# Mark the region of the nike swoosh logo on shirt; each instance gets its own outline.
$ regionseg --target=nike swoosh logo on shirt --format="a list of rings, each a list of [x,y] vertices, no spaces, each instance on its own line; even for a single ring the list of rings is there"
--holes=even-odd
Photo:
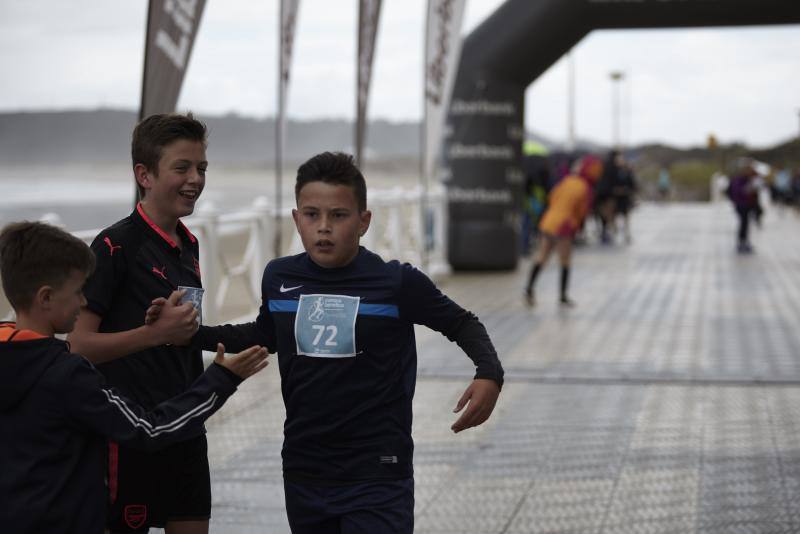
[[[283,293],[291,291],[298,289],[302,287],[302,285],[300,285],[292,287],[285,287],[282,283],[279,289],[280,292]]]

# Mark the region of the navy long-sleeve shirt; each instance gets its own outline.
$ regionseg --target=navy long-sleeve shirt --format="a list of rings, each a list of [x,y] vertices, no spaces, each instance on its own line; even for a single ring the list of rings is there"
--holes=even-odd
[[[412,408],[417,366],[414,323],[437,330],[459,345],[476,365],[476,378],[492,379],[502,386],[503,370],[487,332],[476,316],[447,298],[424,274],[409,264],[384,260],[362,247],[354,261],[342,268],[318,267],[306,253],[274,260],[267,265],[262,282],[262,305],[255,323],[201,328],[196,341],[209,351],[222,341],[228,351],[239,351],[256,343],[277,351],[282,382],[282,392],[287,414],[284,427],[283,468],[287,480],[332,484],[349,483],[366,480],[407,478],[413,474]]]
[[[83,357],[70,353],[67,343],[54,338],[35,335],[29,331],[18,331],[9,323],[0,326],[0,523],[2,532],[26,533],[102,533],[104,528],[108,495],[105,483],[107,439],[143,449],[152,449],[201,435],[204,421],[217,410],[235,390],[241,379],[223,367],[213,364],[182,394],[160,404],[148,411],[105,384],[103,376]]]

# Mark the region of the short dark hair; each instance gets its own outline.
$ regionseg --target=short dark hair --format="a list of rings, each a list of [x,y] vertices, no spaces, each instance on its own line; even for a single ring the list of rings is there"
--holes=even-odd
[[[323,152],[309,159],[298,168],[295,189],[295,196],[298,200],[301,189],[308,183],[319,181],[330,184],[348,186],[353,188],[356,198],[359,211],[365,211],[367,207],[367,200],[366,183],[362,174],[355,164],[352,155],[339,152]]]
[[[164,147],[175,141],[183,139],[207,143],[207,128],[205,124],[194,118],[193,114],[190,112],[185,115],[174,113],[152,115],[139,122],[133,130],[131,147],[132,165],[142,164],[147,169],[157,175],[158,171],[158,165]],[[144,190],[137,181],[137,187],[140,197],[144,197]]]
[[[2,287],[9,302],[16,311],[25,311],[29,309],[36,293],[42,286],[47,285],[57,288],[61,287],[74,269],[88,275],[93,272],[95,265],[95,257],[91,250],[83,241],[63,230],[45,223],[24,221],[7,224],[0,233],[0,276],[2,276]]]

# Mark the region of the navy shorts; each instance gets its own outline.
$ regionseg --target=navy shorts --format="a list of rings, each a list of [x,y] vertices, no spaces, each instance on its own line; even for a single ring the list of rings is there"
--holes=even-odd
[[[375,481],[344,486],[320,486],[292,483],[284,480],[287,514],[292,534],[412,534],[414,529],[414,482],[412,478],[397,480]]]
[[[206,520],[210,518],[211,500],[210,481],[206,435],[174,444],[156,452],[145,452],[109,443],[108,485],[109,493],[108,527],[111,532],[147,532],[149,527],[164,527],[168,521],[191,521]]]

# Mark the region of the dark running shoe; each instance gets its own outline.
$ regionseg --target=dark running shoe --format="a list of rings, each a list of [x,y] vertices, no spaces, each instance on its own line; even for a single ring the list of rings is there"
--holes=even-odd
[[[576,306],[576,302],[572,300],[567,297],[561,297],[560,301],[560,305],[564,307],[570,307],[568,308],[574,307]]]
[[[524,293],[524,299],[527,306],[532,307],[534,306],[535,302],[534,294],[532,289],[526,289]]]

